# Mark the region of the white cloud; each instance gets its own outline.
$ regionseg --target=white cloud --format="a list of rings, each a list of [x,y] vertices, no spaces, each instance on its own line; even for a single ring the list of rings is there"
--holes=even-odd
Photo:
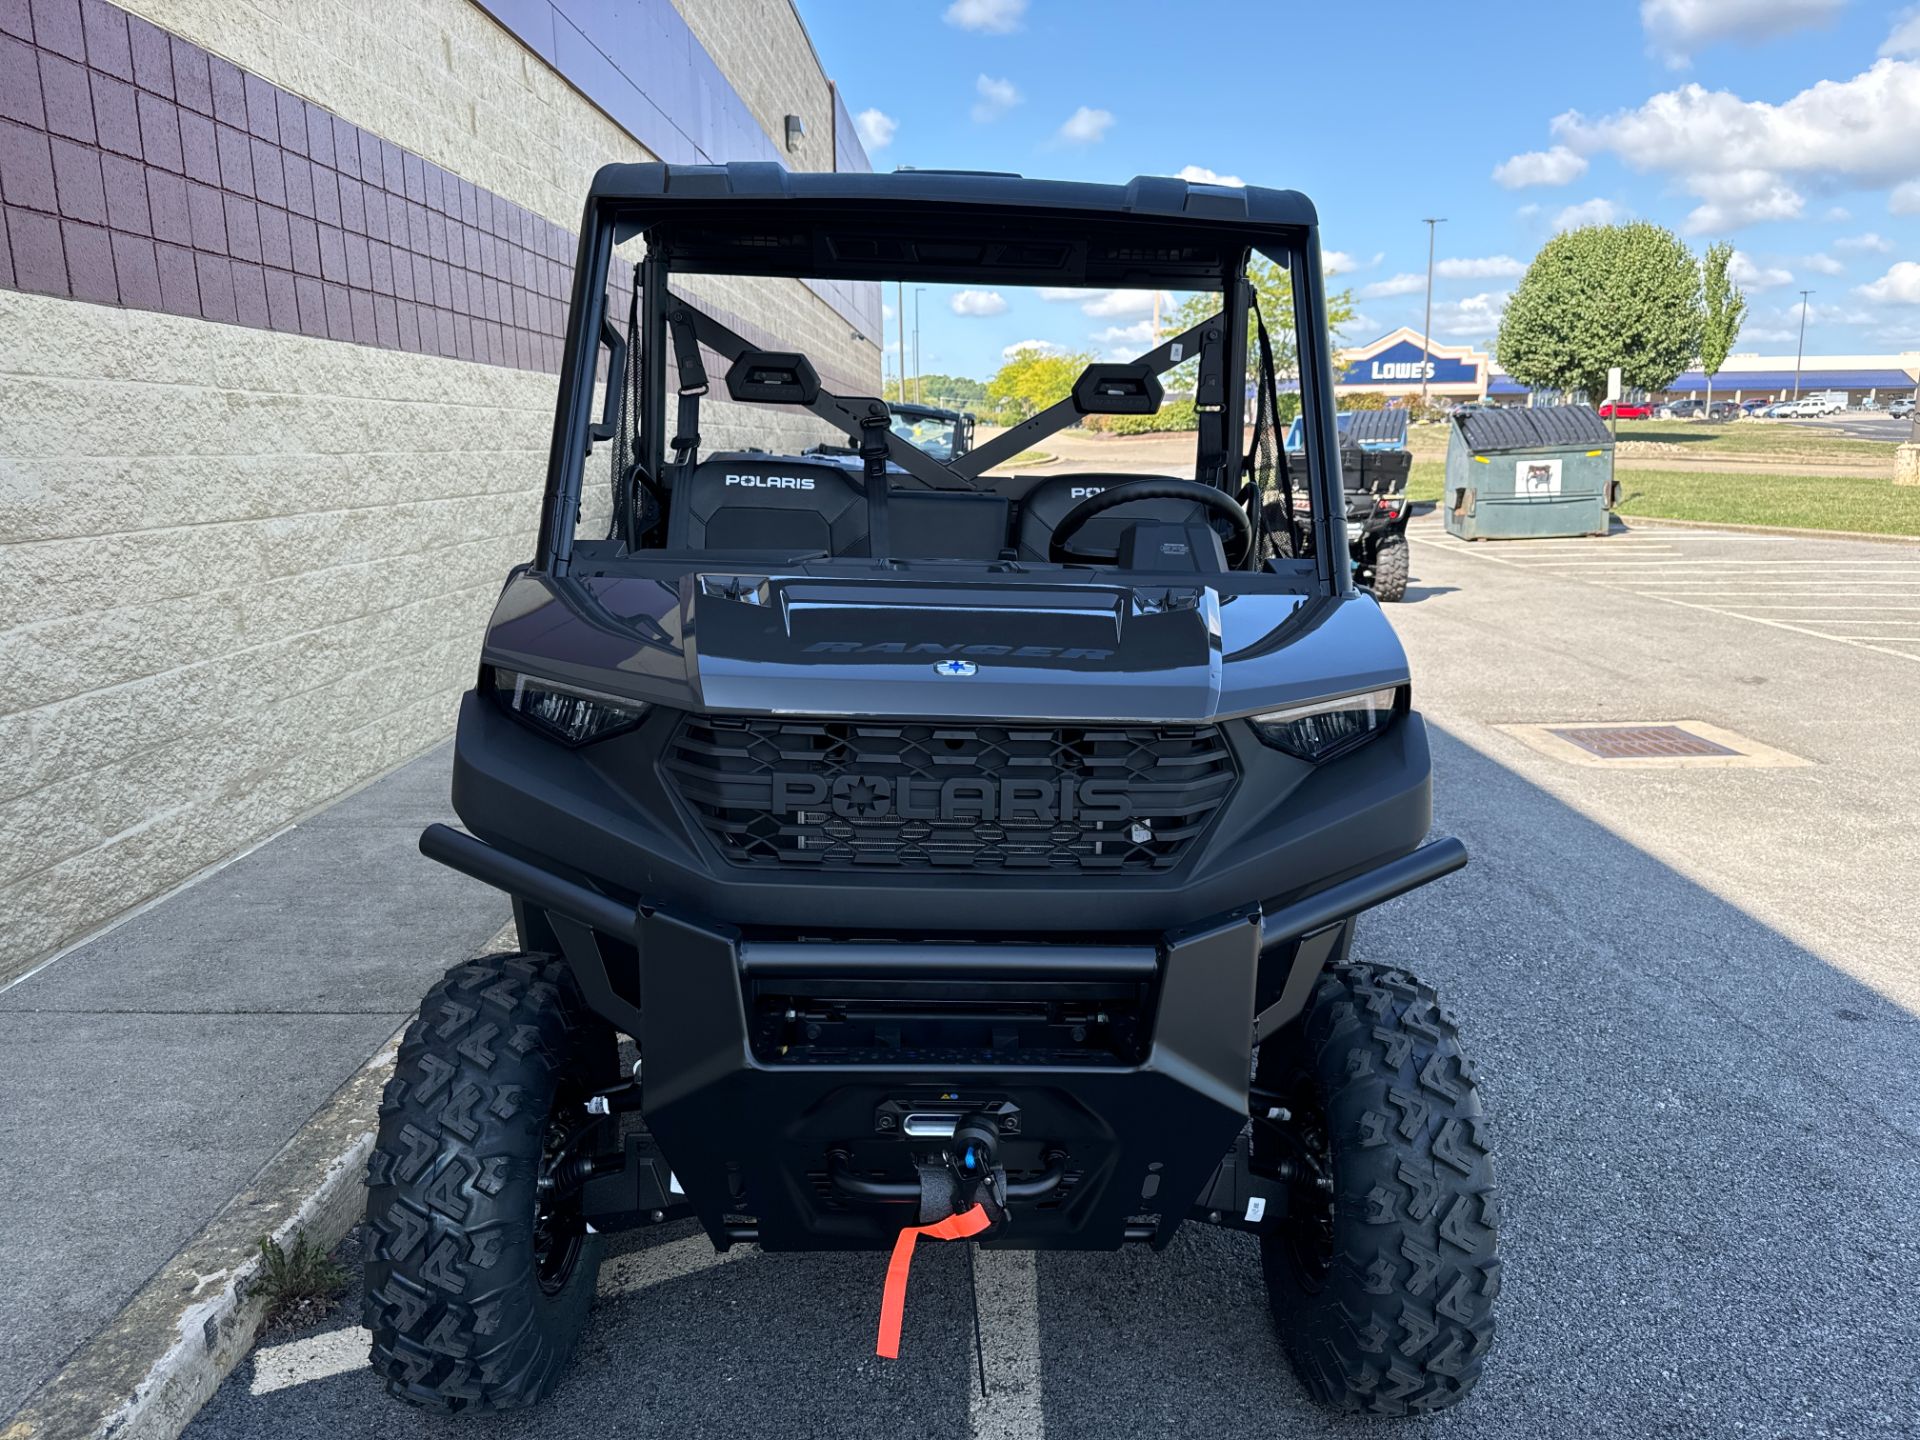
[[[1526,268],[1523,263],[1507,254],[1474,258],[1450,258],[1439,260],[1434,266],[1436,275],[1445,278],[1511,278],[1521,276]]]
[[[1151,314],[1154,307],[1155,291],[1121,289],[1094,293],[1081,307],[1083,313],[1093,318],[1126,318]],[[1170,304],[1171,297],[1161,291],[1163,308]]]
[[[1774,37],[1813,24],[1829,21],[1841,8],[1846,0],[1641,0],[1641,18],[1652,50],[1677,69],[1686,66],[1695,52],[1721,39],[1738,39],[1749,43]]]
[[[855,128],[864,146],[870,151],[884,148],[892,142],[898,127],[897,120],[876,108],[869,108],[858,113],[855,117]]]
[[[1844,272],[1845,267],[1843,263],[1835,258],[1824,253],[1816,253],[1802,258],[1801,263],[1804,268],[1823,275],[1836,275]]]
[[[1433,315],[1434,332],[1438,334],[1477,338],[1490,335],[1496,331],[1511,295],[1510,291],[1483,292],[1458,301],[1443,301],[1435,304]]]
[[[1837,205],[1829,208],[1823,218],[1829,222],[1843,223],[1851,219],[1851,213],[1846,207]]]
[[[1920,61],[1883,59],[1849,80],[1818,82],[1778,104],[1745,100],[1731,92],[1691,84],[1654,96],[1636,108],[1594,119],[1572,110],[1551,122],[1555,139],[1581,154],[1613,152],[1634,169],[1666,173],[1703,202],[1688,218],[1687,229],[1697,232],[1729,229],[1756,221],[1798,218],[1806,205],[1798,185],[1825,191],[1847,185],[1867,187],[1920,179],[1920,148],[1912,140],[1920,131]]]
[[[1882,57],[1920,57],[1920,4],[1910,7],[1898,17],[1893,29],[1880,47],[1878,53]]]
[[[953,295],[950,302],[951,311],[956,315],[970,317],[987,317],[1002,314],[1008,309],[1008,302],[999,292],[967,289]]]
[[[1106,132],[1113,124],[1115,117],[1108,110],[1079,106],[1056,133],[1055,139],[1061,143],[1079,145],[1095,143],[1103,139]]]
[[[990,123],[1021,103],[1024,97],[1011,81],[1004,78],[996,79],[983,73],[978,76],[975,87],[978,98],[972,108],[972,119],[978,123]]]
[[[1342,333],[1364,335],[1384,332],[1385,327],[1374,318],[1356,311],[1351,316],[1346,325],[1342,327]]]
[[[1619,206],[1608,199],[1597,197],[1565,208],[1558,212],[1553,219],[1553,228],[1557,231],[1565,231],[1593,225],[1605,225],[1614,223],[1623,216]]]
[[[1152,318],[1147,318],[1126,326],[1110,326],[1094,333],[1091,339],[1110,345],[1131,345],[1137,350],[1152,343],[1154,329]]]
[[[1889,198],[1888,208],[1890,213],[1897,215],[1920,214],[1920,180],[1906,181],[1895,187]]]
[[[1892,243],[1876,233],[1870,231],[1859,235],[1839,238],[1833,242],[1834,248],[1845,251],[1881,253],[1890,252],[1894,247]]]
[[[1362,260],[1348,252],[1336,251],[1322,251],[1323,271],[1329,277],[1371,268],[1378,265],[1384,258],[1384,252],[1377,252],[1368,260]]]
[[[946,23],[967,30],[992,34],[1008,34],[1020,28],[1028,0],[955,0],[944,13]]]
[[[1240,187],[1244,186],[1244,180],[1237,175],[1221,174],[1209,168],[1190,164],[1176,172],[1174,177],[1193,183]]]
[[[1055,303],[1077,303],[1085,315],[1102,319],[1127,319],[1152,315],[1155,291],[1129,289],[1097,290],[1080,287],[1039,287],[1037,293],[1042,300]],[[1172,308],[1173,296],[1163,290],[1160,294],[1163,308]]]
[[[1778,176],[1766,170],[1747,168],[1716,174],[1703,174],[1690,177],[1687,184],[1705,202],[1688,213],[1683,228],[1689,234],[1707,234],[1727,231],[1761,221],[1799,219],[1804,209],[1804,198]]]
[[[1053,342],[1037,338],[1019,341],[1004,347],[1001,353],[1004,360],[1010,360],[1023,351],[1030,351],[1045,355],[1057,355],[1065,353],[1065,348]]]
[[[1920,262],[1900,261],[1894,264],[1884,276],[1873,282],[1857,287],[1857,293],[1875,302],[1920,305]]]
[[[1548,150],[1517,154],[1495,168],[1491,177],[1503,188],[1513,189],[1535,186],[1558,186],[1570,183],[1586,172],[1589,167],[1588,159],[1564,145],[1556,145]]]
[[[1761,291],[1793,283],[1792,271],[1779,267],[1762,267],[1743,251],[1735,249],[1729,263],[1728,274],[1735,283],[1748,291]]]
[[[1426,282],[1423,275],[1412,273],[1401,273],[1381,281],[1374,282],[1362,287],[1360,294],[1367,298],[1381,298],[1416,293],[1424,289]]]

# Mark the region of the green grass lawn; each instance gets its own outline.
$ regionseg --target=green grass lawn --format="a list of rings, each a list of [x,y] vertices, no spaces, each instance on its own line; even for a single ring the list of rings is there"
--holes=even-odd
[[[1626,517],[1664,518],[1920,536],[1920,486],[1895,486],[1889,478],[1871,478],[1642,470],[1618,471],[1622,492],[1617,512]]]
[[[1723,472],[1622,469],[1618,473],[1623,493],[1617,510],[1624,516],[1920,536],[1920,487],[1894,485],[1890,479]],[[1409,479],[1408,496],[1415,501],[1440,501],[1444,480],[1444,463],[1437,460],[1415,460]]]

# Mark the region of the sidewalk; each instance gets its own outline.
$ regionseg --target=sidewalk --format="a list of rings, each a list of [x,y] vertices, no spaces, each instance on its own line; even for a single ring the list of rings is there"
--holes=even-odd
[[[420,857],[414,845],[424,824],[451,818],[447,797],[450,748],[442,745],[199,883],[0,993],[0,1148],[8,1160],[0,1178],[0,1418],[12,1412],[206,1224],[402,1023],[439,972],[482,946],[509,918],[503,896]]]

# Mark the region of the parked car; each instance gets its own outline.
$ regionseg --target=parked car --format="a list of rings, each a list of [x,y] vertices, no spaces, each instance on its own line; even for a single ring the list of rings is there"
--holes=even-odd
[[[1742,414],[1749,417],[1764,414],[1770,407],[1773,402],[1765,400],[1749,400],[1738,403],[1738,407]]]
[[[1740,405],[1732,401],[1714,401],[1709,409],[1707,419],[1716,421],[1733,420],[1743,418],[1748,412]]]
[[[1887,413],[1894,418],[1899,419],[1910,418],[1913,414],[1915,406],[1915,398],[1910,395],[1892,401],[1887,408]]]
[[[1688,419],[1700,417],[1703,409],[1702,402],[1691,399],[1684,399],[1663,404],[1658,407],[1656,413],[1658,418],[1677,419]]]
[[[1652,407],[1646,403],[1623,402],[1606,402],[1601,405],[1598,412],[1602,419],[1618,418],[1627,420],[1648,419],[1652,414]]]

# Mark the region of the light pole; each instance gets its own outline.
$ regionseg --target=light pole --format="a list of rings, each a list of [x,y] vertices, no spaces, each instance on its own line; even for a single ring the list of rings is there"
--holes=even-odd
[[[1808,307],[1808,299],[1813,291],[1804,289],[1799,292],[1802,296],[1803,302],[1802,316],[1799,331],[1799,344],[1797,348],[1793,397],[1796,401],[1800,397],[1802,360],[1804,353],[1804,338]]]
[[[920,298],[926,287],[916,287],[915,296],[913,338],[914,398],[916,402],[923,400],[920,353]]]
[[[1423,327],[1423,351],[1421,405],[1422,415],[1426,413],[1428,401],[1428,373],[1431,368],[1431,315],[1435,244],[1437,225],[1445,222],[1445,217],[1429,217],[1423,221],[1429,228],[1429,258],[1427,272],[1425,316]]]
[[[905,380],[906,368],[904,285],[902,280],[896,280],[896,311],[899,366],[898,364],[899,389],[896,399],[902,402],[906,400]]]

